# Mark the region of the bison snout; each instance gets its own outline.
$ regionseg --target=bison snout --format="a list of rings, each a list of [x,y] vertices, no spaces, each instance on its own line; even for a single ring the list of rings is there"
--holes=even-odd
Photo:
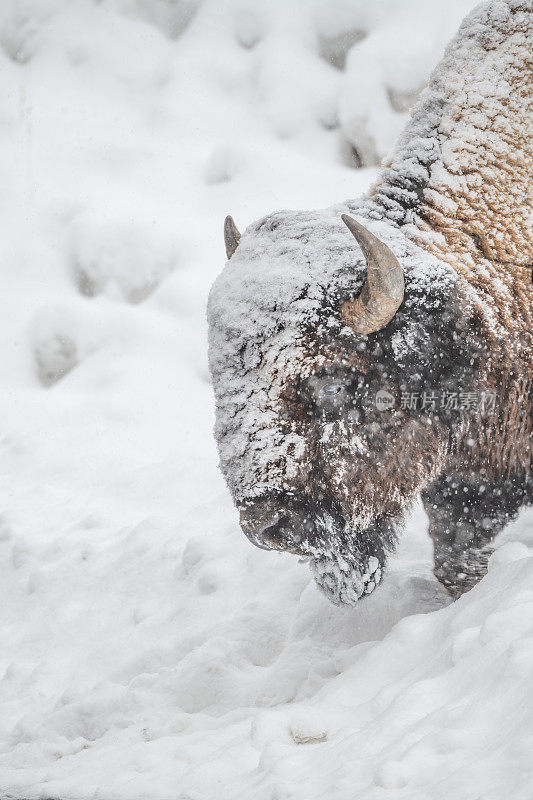
[[[259,548],[270,550],[279,550],[301,555],[307,554],[307,544],[314,528],[310,515],[300,509],[275,507],[270,500],[258,501],[240,512],[241,526],[248,539]]]
[[[282,550],[286,549],[288,536],[290,535],[290,523],[289,519],[285,514],[281,516],[260,524],[252,528],[244,528],[244,531],[247,536],[255,545],[264,549],[278,549]]]

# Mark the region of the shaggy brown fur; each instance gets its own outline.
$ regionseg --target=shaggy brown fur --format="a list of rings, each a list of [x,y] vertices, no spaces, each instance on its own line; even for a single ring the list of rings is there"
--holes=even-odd
[[[475,24],[467,17],[462,27],[468,35],[458,35],[449,46],[413,116],[387,169],[372,194],[390,211],[391,201],[397,200],[404,232],[416,243],[449,264],[475,292],[480,326],[490,344],[491,357],[485,364],[487,385],[497,391],[498,403],[493,416],[476,435],[480,465],[495,477],[520,469],[530,471],[532,459],[532,428],[531,403],[533,363],[533,248],[531,240],[531,189],[533,170],[533,148],[531,132],[533,85],[533,10],[529,0],[513,0],[487,5],[482,14],[477,8]],[[398,186],[408,185],[414,159],[424,178],[415,188],[416,199],[402,197]],[[459,449],[458,456],[466,457],[471,467],[476,452]],[[432,137],[432,148],[421,148],[421,137]],[[425,162],[420,153],[430,154]]]

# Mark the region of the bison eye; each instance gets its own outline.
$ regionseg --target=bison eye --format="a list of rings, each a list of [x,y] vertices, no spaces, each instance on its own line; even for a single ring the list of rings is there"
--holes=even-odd
[[[333,375],[315,375],[310,378],[307,384],[307,389],[310,405],[310,409],[311,415],[324,415],[328,417],[332,415],[336,416],[349,402],[349,388],[350,382]]]
[[[325,395],[330,396],[334,396],[340,393],[343,389],[343,385],[339,383],[328,383],[324,385],[322,390]]]

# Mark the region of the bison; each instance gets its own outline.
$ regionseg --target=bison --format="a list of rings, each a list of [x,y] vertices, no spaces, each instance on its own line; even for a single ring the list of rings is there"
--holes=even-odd
[[[527,116],[531,74],[529,69],[532,17],[530,0],[493,0],[480,5],[465,19],[425,89],[396,148],[368,196],[326,210],[277,212],[251,224],[241,236],[230,216],[224,224],[228,262],[212,288],[208,306],[210,365],[216,399],[216,434],[222,470],[240,514],[241,527],[249,540],[259,548],[292,552],[308,560],[317,584],[334,603],[353,604],[383,581],[387,556],[394,548],[406,509],[420,494],[429,518],[429,532],[434,544],[435,575],[455,599],[483,576],[493,538],[533,495],[531,472],[532,403],[532,288],[527,199],[532,163]]]

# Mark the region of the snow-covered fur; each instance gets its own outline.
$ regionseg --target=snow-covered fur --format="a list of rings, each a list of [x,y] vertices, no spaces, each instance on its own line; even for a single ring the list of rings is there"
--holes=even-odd
[[[532,88],[533,7],[530,0],[504,0],[481,4],[464,21],[456,37],[451,42],[401,138],[389,165],[383,172],[373,194],[376,203],[414,241],[450,265],[475,292],[480,321],[491,344],[490,362],[486,365],[500,394],[509,394],[507,408],[528,407],[533,359],[533,247],[531,235],[531,182],[533,163],[531,136]],[[531,417],[524,413],[502,427],[496,417],[488,440],[491,466],[505,472],[512,463],[528,469],[531,463]]]
[[[481,5],[467,17],[434,74],[389,165],[368,197],[319,212],[278,212],[250,225],[212,290],[209,303],[210,363],[217,403],[216,433],[222,468],[250,539],[262,547],[288,550],[309,557],[316,580],[334,602],[352,603],[378,585],[404,509],[423,489],[436,549],[436,575],[456,596],[482,574],[489,540],[529,494],[531,413],[531,276],[527,269],[525,214],[527,172],[526,131],[527,36],[532,16],[524,0],[495,0]],[[343,326],[338,313],[342,302],[358,294],[366,274],[363,255],[339,217],[347,210],[394,251],[405,273],[405,300],[391,322],[380,331],[364,337]],[[479,529],[475,525],[479,509],[485,516]]]

